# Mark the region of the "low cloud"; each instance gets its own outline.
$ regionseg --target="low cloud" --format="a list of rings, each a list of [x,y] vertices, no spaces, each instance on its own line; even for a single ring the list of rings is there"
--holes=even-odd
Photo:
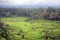
[[[0,5],[32,5],[39,4],[52,5],[60,5],[60,0],[0,0]]]

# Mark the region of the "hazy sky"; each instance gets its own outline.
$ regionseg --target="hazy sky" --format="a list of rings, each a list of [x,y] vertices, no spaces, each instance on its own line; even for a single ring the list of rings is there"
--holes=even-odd
[[[32,5],[39,4],[52,5],[59,5],[60,7],[60,0],[0,0],[0,5]]]

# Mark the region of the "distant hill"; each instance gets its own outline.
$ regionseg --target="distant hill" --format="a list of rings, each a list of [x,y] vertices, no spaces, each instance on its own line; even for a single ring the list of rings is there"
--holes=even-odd
[[[37,8],[41,7],[45,8],[49,7],[60,8],[60,6],[58,6],[52,5],[54,6],[48,5],[46,5],[42,4],[44,5],[40,4],[38,5],[0,5],[0,7],[7,8]]]

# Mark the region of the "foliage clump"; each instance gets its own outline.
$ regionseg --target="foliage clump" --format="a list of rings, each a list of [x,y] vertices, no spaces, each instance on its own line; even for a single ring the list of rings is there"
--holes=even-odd
[[[0,36],[1,38],[0,39],[3,38],[6,40],[12,40],[12,39],[8,31],[9,27],[8,29],[9,25],[8,24],[4,24],[4,23],[0,21]]]

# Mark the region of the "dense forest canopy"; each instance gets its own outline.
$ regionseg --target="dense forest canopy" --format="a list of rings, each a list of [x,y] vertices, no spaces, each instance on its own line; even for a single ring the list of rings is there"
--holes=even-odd
[[[19,16],[25,16],[33,18],[39,18],[52,19],[56,19],[60,20],[60,8],[54,8],[50,7],[48,8],[0,8],[0,17],[6,17]]]

